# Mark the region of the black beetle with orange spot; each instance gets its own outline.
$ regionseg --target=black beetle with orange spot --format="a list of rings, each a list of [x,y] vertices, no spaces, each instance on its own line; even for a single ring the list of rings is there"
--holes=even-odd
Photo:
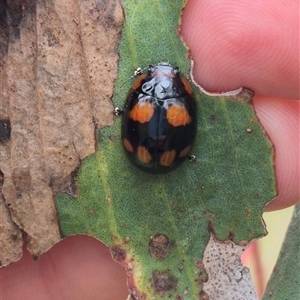
[[[128,94],[123,113],[121,138],[126,153],[131,162],[141,170],[152,173],[165,173],[171,171],[182,163],[188,155],[191,149],[196,133],[196,105],[191,86],[187,79],[181,76],[178,68],[162,62],[154,66],[149,66],[147,73],[138,76]]]

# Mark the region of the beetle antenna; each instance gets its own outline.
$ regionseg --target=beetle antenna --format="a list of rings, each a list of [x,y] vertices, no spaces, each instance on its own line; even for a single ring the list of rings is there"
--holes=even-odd
[[[120,87],[121,88],[123,87],[125,83],[135,77],[143,74],[146,69],[148,69],[148,66],[147,68],[143,68],[139,67],[134,70],[134,74],[126,80],[124,81]]]

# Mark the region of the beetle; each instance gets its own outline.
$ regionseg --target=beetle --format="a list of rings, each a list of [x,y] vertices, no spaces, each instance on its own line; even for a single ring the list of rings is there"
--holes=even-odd
[[[165,173],[169,172],[180,165],[189,155],[196,133],[196,102],[192,92],[191,85],[185,77],[181,76],[179,68],[171,65],[165,62],[161,62],[156,65],[150,65],[146,73],[140,72],[128,93],[122,115],[121,136],[123,147],[130,161],[137,167],[143,171],[153,173]]]

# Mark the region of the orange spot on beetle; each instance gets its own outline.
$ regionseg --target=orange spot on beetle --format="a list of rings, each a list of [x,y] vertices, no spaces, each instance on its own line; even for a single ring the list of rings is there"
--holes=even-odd
[[[131,144],[127,138],[126,137],[123,141],[124,148],[129,152],[132,153],[134,150]]]
[[[191,86],[189,82],[185,77],[181,77],[181,79],[180,77],[181,81],[184,85],[185,89],[188,94],[192,94],[192,90]]]
[[[143,75],[138,76],[136,80],[134,82],[132,88],[135,90],[137,90],[141,85],[142,80],[146,78],[147,75],[145,74],[141,74]]]
[[[138,146],[137,150],[137,154],[139,161],[145,164],[148,164],[151,160],[152,158],[150,153],[149,152],[146,148],[147,147],[142,146]]]
[[[159,161],[162,166],[170,166],[174,161],[176,156],[176,152],[175,150],[171,150],[169,151],[165,151],[160,158]]]
[[[191,149],[191,146],[190,145],[185,148],[180,152],[179,157],[184,157],[188,155]]]
[[[167,118],[169,123],[175,127],[182,126],[184,126],[191,123],[192,121],[192,119],[185,107],[186,106],[175,105],[177,104],[170,106],[167,111]]]
[[[129,117],[134,121],[140,122],[141,123],[145,123],[149,122],[154,113],[154,107],[151,103],[147,102],[139,102],[135,104],[135,105],[129,113]]]

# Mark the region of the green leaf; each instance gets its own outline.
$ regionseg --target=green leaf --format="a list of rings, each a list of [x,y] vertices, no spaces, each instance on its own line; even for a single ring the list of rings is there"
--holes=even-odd
[[[193,299],[202,291],[202,282],[208,280],[205,271],[201,266],[202,257],[211,232],[220,240],[230,239],[237,243],[243,243],[266,234],[261,219],[264,206],[276,194],[273,164],[273,148],[256,118],[248,92],[243,89],[239,95],[212,97],[194,88],[198,112],[198,124],[196,141],[192,152],[197,158],[195,163],[187,161],[171,173],[166,175],[153,175],[144,173],[132,166],[125,156],[120,139],[121,117],[116,117],[114,125],[101,130],[98,135],[99,143],[97,153],[85,159],[78,172],[78,194],[76,198],[63,194],[57,195],[57,205],[62,235],[87,234],[96,237],[110,247],[113,257],[123,265],[127,271],[129,286],[139,300],[143,295],[151,299],[174,299],[181,296],[185,299]],[[123,1],[126,20],[120,45],[120,69],[114,97],[115,105],[123,107],[128,90],[133,80],[131,76],[134,68],[165,61],[180,67],[183,74],[189,77],[189,62],[185,60],[186,50],[176,33],[182,2],[158,1]]]
[[[271,300],[294,299],[298,299],[300,294],[300,275],[299,273],[300,267],[300,206],[299,204],[295,207],[292,219],[290,224],[276,264],[263,297],[262,299],[264,300],[273,299]]]

